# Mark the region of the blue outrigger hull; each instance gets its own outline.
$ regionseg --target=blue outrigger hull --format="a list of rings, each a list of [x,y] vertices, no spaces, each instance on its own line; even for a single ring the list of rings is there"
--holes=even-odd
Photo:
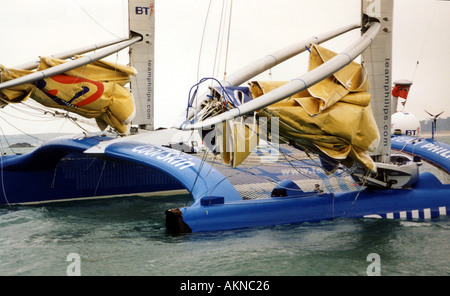
[[[92,137],[66,138],[58,138],[47,142],[32,152],[22,155],[2,156],[2,164],[0,198],[0,204],[29,204],[108,197],[131,195],[156,195],[168,193],[187,192],[179,182],[163,172],[154,168],[113,160],[94,157],[82,152],[101,142],[110,140],[110,138],[97,136]]]
[[[284,182],[281,187],[289,188],[283,197],[273,197],[256,200],[227,200],[226,195],[213,197],[207,196],[196,200],[191,206],[166,212],[166,217],[169,221],[168,228],[174,231],[192,232],[225,230],[261,226],[314,222],[339,218],[365,218],[410,219],[430,219],[450,214],[450,184],[443,184],[432,174],[428,172],[420,174],[418,180],[411,188],[401,189],[383,189],[367,188],[362,190],[321,194],[314,192],[302,192],[294,183]],[[448,173],[450,172],[450,145],[427,139],[421,139],[405,136],[400,137],[394,136],[392,140],[392,148],[406,152],[421,157],[425,160],[433,163]]]
[[[394,136],[391,140],[391,148],[395,150],[404,152],[408,153],[412,155],[417,155],[421,157],[425,160],[432,163],[437,166],[443,169],[446,173],[450,174],[450,145],[431,139],[427,139],[408,136]]]
[[[180,209],[182,220],[192,232],[225,230],[261,226],[314,222],[339,218],[356,218],[371,217],[394,219],[429,219],[449,214],[450,206],[450,185],[443,185],[432,173],[423,173],[414,187],[409,189],[394,189],[384,190],[366,189],[359,191],[323,194],[306,193],[299,196],[275,197],[257,200],[247,200],[210,204],[197,203],[191,206]]]

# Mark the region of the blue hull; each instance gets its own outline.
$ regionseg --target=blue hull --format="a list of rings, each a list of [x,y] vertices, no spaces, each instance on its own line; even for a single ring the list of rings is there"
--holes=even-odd
[[[208,205],[197,203],[189,207],[180,209],[182,220],[185,224],[185,228],[193,232],[225,230],[261,226],[313,222],[338,218],[361,218],[365,217],[417,219],[429,219],[449,214],[450,206],[450,185],[443,185],[431,173],[425,173],[420,176],[419,181],[414,188],[409,189],[385,190],[366,189],[359,192],[348,192],[328,194],[306,193],[295,195],[257,200],[247,200],[219,203]]]
[[[436,141],[431,139],[427,139],[419,138],[408,136],[396,136],[391,139],[391,147],[396,150],[406,152],[412,155],[417,155],[441,168],[450,174],[450,145]]]
[[[25,155],[3,156],[2,163],[3,168],[1,177],[2,187],[0,197],[0,204],[26,204],[95,198],[130,195],[149,195],[170,192],[185,192],[184,186],[170,176],[156,169],[139,165],[92,157],[82,153],[87,149],[109,138],[97,137],[83,138],[78,139],[66,138],[52,140],[30,153]]]
[[[226,195],[205,196],[196,200],[192,206],[166,211],[166,225],[169,230],[176,232],[192,232],[225,230],[251,227],[310,222],[340,218],[356,218],[371,217],[393,219],[429,219],[449,214],[450,208],[450,184],[442,184],[432,173],[426,172],[419,175],[418,181],[411,188],[403,189],[379,189],[369,188],[362,190],[323,194],[312,192],[302,192],[294,183],[284,182],[280,188],[288,188],[281,197],[272,197],[278,193],[274,190],[270,198],[255,200],[227,200]],[[450,169],[450,145],[429,140],[403,136],[392,138],[392,148],[415,155],[435,164],[448,173]]]
[[[170,192],[181,190],[188,191],[194,199],[192,206],[166,211],[166,225],[169,230],[179,232],[213,231],[263,226],[320,221],[343,217],[350,218],[372,217],[410,219],[428,219],[449,214],[450,204],[450,185],[443,185],[433,174],[426,172],[421,174],[414,185],[407,189],[369,189],[331,193],[303,192],[293,181],[285,180],[273,190],[272,197],[260,199],[244,199],[224,175],[216,168],[199,158],[168,148],[130,141],[112,143],[106,147],[104,153],[95,157],[82,153],[86,150],[108,139],[99,137],[77,138],[60,138],[48,142],[29,154],[17,156],[2,156],[2,204],[34,203],[129,195],[148,195],[153,193]],[[441,166],[445,171],[449,166],[450,145],[403,137],[393,139],[393,148],[418,155]]]

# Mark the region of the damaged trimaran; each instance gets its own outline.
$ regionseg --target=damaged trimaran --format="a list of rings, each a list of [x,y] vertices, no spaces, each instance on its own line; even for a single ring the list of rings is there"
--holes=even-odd
[[[137,134],[115,139],[97,136],[55,139],[45,144],[29,155],[2,157],[3,203],[23,203],[133,194],[150,194],[155,192],[186,189],[194,199],[192,205],[166,211],[166,225],[169,230],[179,232],[221,230],[270,225],[318,221],[340,217],[431,218],[447,214],[450,206],[450,185],[444,184],[434,175],[426,172],[419,174],[420,156],[438,165],[447,177],[450,169],[450,158],[445,155],[450,148],[442,143],[409,137],[390,138],[393,2],[388,0],[370,1],[362,0],[362,25],[352,25],[304,40],[261,59],[219,82],[206,94],[191,101],[184,117],[172,130],[141,131]],[[272,128],[268,141],[275,140],[318,155],[325,170],[333,171],[344,165],[352,171],[352,178],[361,185],[360,189],[339,192],[303,191],[298,183],[284,178],[266,198],[248,199],[242,195],[218,169],[196,155],[183,153],[167,147],[176,130],[199,130],[202,135],[214,135],[215,152],[220,154],[224,162],[236,168],[250,154],[264,128]],[[136,111],[132,108],[125,114],[116,115],[113,108],[95,118],[100,125],[108,124],[120,130],[137,111],[134,123],[152,129],[152,122],[143,119],[153,119],[153,69],[154,1],[134,0],[129,2],[131,38],[90,55],[66,63],[45,58],[34,73],[13,73],[2,67],[2,74],[20,75],[0,84],[0,91],[16,98],[38,97],[61,103],[52,83],[75,84],[81,81],[69,77],[80,77],[85,73],[69,72],[132,44],[131,63],[138,73],[131,81],[132,92],[136,99]],[[270,83],[252,80],[250,88],[240,86],[262,72],[306,50],[310,51],[310,68],[307,73],[288,82]],[[340,54],[335,54],[317,45],[360,26],[362,31],[361,37]],[[63,104],[69,110],[94,101],[97,92],[90,93],[89,83],[98,86],[99,78],[83,77],[81,90],[73,92]],[[96,66],[129,75],[129,69],[99,62]],[[391,139],[393,148],[414,154],[414,158],[391,154]],[[85,48],[57,57],[63,59],[92,49]],[[362,54],[363,66],[352,61]],[[95,168],[93,176],[86,173],[86,167]],[[432,147],[439,147],[439,153],[430,153]],[[49,81],[55,74],[64,76]],[[263,125],[257,119],[267,118]],[[21,186],[26,178],[27,188]],[[126,81],[116,81],[120,86]]]

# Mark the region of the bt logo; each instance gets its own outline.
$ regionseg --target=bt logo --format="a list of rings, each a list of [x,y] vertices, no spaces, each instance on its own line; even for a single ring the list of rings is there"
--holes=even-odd
[[[148,6],[150,7],[144,7],[136,6],[135,9],[135,13],[138,15],[148,15],[152,16],[152,15],[154,12],[154,4],[152,3]]]

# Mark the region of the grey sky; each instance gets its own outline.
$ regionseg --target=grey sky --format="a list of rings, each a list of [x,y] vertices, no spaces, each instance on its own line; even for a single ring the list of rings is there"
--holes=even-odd
[[[11,67],[34,59],[39,56],[58,52],[97,42],[125,36],[127,23],[126,0],[18,0],[12,1],[0,0],[0,7],[0,64]],[[422,0],[395,0],[394,21],[393,78],[414,80],[405,109],[423,120],[429,118],[424,109],[432,113],[445,112],[442,117],[450,116],[450,33],[450,1]],[[233,0],[233,8],[227,72],[232,72],[260,57],[302,39],[360,20],[360,0]],[[185,108],[189,89],[196,82],[200,44],[204,22],[209,0],[156,0],[156,27],[155,122],[157,126],[170,126],[178,114]],[[200,77],[212,76],[219,14],[222,1],[213,1],[212,12],[216,17],[210,20],[200,66]],[[272,70],[273,80],[289,80],[303,74],[307,67],[307,55],[303,54],[287,63]],[[338,52],[358,38],[360,32],[356,30],[324,44],[325,47]],[[17,122],[21,129],[33,132],[51,131],[62,128],[53,123],[47,128],[35,123]],[[108,59],[127,64],[127,56],[124,52]],[[268,73],[261,74],[260,79],[270,79]],[[219,78],[223,78],[223,65],[219,72]]]

